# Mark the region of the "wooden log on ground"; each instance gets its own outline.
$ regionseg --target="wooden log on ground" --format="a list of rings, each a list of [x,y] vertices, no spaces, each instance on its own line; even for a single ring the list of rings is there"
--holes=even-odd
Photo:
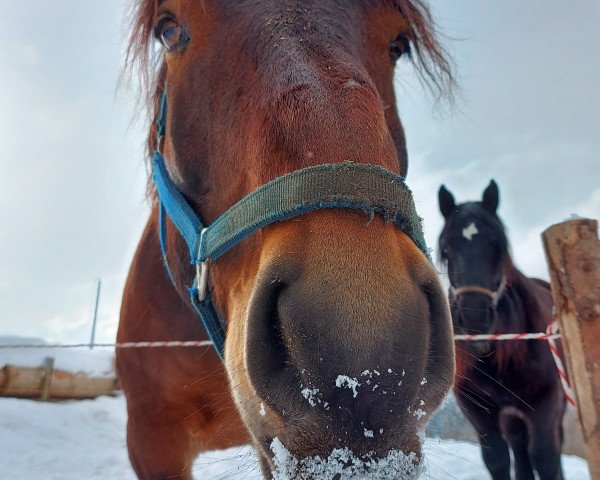
[[[579,219],[555,225],[547,229],[542,235],[551,278],[552,294],[562,334],[562,344],[565,352],[570,380],[575,390],[578,412],[592,480],[600,480],[600,244],[597,231],[598,226],[597,221],[588,219]]]
[[[89,399],[104,395],[114,395],[117,389],[116,378],[99,378],[89,377],[83,374],[76,374],[60,370],[53,370],[47,380],[48,386],[47,394],[49,399]],[[27,398],[41,398],[46,381],[45,372],[45,367],[36,368],[7,365],[0,369],[0,396]]]

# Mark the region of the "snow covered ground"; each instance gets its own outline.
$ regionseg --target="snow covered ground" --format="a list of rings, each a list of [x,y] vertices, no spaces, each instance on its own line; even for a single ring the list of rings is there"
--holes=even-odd
[[[127,457],[125,441],[125,429],[126,415],[124,397],[102,397],[95,400],[47,403],[18,399],[0,398],[0,478],[12,480],[29,480],[33,478],[43,480],[76,480],[136,480]],[[427,471],[422,478],[433,480],[483,480],[489,478],[481,461],[478,447],[468,443],[428,439],[425,447]],[[195,477],[204,480],[262,480],[253,451],[250,446],[203,454],[194,464]],[[577,457],[562,457],[567,480],[589,480],[586,462]]]
[[[48,403],[0,397],[0,479],[17,480],[41,479],[46,480],[101,480],[135,480],[127,455],[125,440],[126,411],[124,397],[102,397],[95,400]],[[59,350],[43,348],[30,350],[0,349],[0,366],[7,364],[36,367],[41,366],[45,357],[52,356],[57,361],[54,368],[96,376],[114,376],[114,351],[98,349],[93,351],[87,349]],[[449,479],[462,480],[481,480],[489,478],[480,458],[479,447],[470,443],[427,439],[425,447],[426,457],[424,479],[435,480]],[[202,454],[194,464],[195,477],[204,480],[262,480],[253,449],[248,446]],[[563,463],[567,480],[589,480],[586,462],[578,457],[564,456]],[[0,336],[0,344],[44,344],[42,339]]]

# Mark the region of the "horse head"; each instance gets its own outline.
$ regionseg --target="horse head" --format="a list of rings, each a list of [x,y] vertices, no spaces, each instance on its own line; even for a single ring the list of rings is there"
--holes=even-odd
[[[418,434],[427,413],[435,410],[453,382],[453,346],[448,306],[436,272],[423,249],[405,231],[375,212],[326,208],[262,227],[210,264],[208,280],[216,311],[226,322],[225,364],[234,398],[258,450],[265,475],[281,467],[277,459],[282,449],[295,459],[295,475],[310,475],[309,458],[326,459],[341,448],[372,462],[396,452],[421,454]],[[158,117],[160,99],[165,95],[168,100],[163,139],[152,129],[149,144],[160,144],[170,179],[199,217],[208,225],[246,195],[282,175],[320,164],[369,164],[404,177],[408,166],[404,132],[397,112],[393,86],[394,65],[398,58],[411,56],[435,82],[436,72],[449,73],[427,11],[418,2],[382,0],[282,2],[271,0],[257,2],[172,0],[138,1],[131,53],[141,59],[153,51],[153,36],[162,45],[154,92],[154,118]],[[173,280],[184,298],[193,275],[185,243],[171,222],[167,222],[168,255]]]
[[[483,193],[481,201],[456,204],[452,193],[442,185],[439,190],[439,206],[445,222],[439,241],[440,259],[446,264],[450,283],[450,295],[454,309],[453,316],[456,333],[463,334],[492,334],[495,328],[497,304],[508,286],[509,282],[506,274],[510,260],[508,242],[503,225],[497,214],[499,195],[497,184],[492,180]],[[481,355],[490,351],[491,342],[473,342],[473,348]]]

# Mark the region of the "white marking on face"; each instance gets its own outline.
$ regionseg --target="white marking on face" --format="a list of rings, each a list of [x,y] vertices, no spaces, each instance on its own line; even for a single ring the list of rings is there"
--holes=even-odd
[[[463,229],[462,232],[463,237],[469,241],[471,241],[473,236],[479,233],[475,223],[473,221],[469,226]]]

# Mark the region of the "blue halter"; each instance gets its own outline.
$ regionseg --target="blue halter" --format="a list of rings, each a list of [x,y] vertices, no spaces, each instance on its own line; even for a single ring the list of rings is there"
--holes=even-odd
[[[247,195],[220,216],[209,226],[205,226],[170,178],[161,151],[162,140],[166,130],[166,93],[163,93],[157,125],[157,146],[153,156],[153,177],[158,195],[160,247],[169,276],[173,279],[167,260],[166,243],[166,216],[168,216],[186,242],[189,251],[190,263],[196,267],[196,275],[193,284],[189,289],[190,299],[219,357],[223,359],[225,338],[224,322],[220,320],[214,306],[208,282],[208,261],[213,262],[250,234],[270,224],[321,209],[344,208],[360,210],[369,215],[379,214],[387,221],[393,223],[409,236],[426,256],[430,258],[423,235],[421,221],[416,212],[412,195],[403,178],[382,167],[348,162],[337,164],[324,164],[306,168],[289,173],[273,180]]]

